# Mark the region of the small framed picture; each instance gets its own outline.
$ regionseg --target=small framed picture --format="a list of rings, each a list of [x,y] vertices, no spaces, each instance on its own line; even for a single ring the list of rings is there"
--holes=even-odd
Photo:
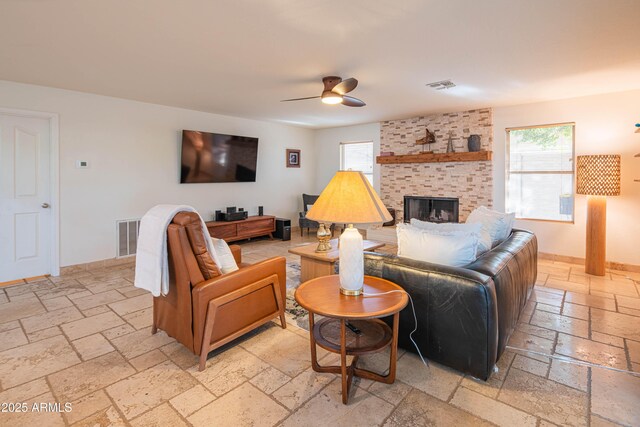
[[[301,150],[297,149],[287,149],[286,152],[286,166],[289,168],[299,168],[300,166],[300,160]]]

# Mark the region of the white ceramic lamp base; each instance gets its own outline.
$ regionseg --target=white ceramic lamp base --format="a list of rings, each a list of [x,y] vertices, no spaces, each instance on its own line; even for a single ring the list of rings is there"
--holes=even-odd
[[[342,294],[354,296],[361,295],[363,291],[364,271],[363,246],[363,240],[359,231],[350,224],[346,230],[341,234],[339,242],[339,273],[341,289]]]

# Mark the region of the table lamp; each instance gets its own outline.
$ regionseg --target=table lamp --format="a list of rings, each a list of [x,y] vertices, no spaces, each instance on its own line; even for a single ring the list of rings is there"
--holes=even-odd
[[[616,196],[620,194],[620,155],[589,155],[577,157],[577,181],[576,194],[588,195],[585,270],[587,274],[605,276],[606,248],[606,196]]]
[[[384,223],[393,219],[363,173],[356,171],[339,171],[331,180],[307,213],[306,217],[319,222],[348,224],[348,226],[342,233],[339,240],[339,264],[340,290],[342,294],[356,296],[362,294],[364,277],[363,240],[359,231],[352,224]]]

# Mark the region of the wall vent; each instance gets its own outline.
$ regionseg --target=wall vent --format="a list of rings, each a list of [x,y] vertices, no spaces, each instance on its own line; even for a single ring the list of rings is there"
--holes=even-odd
[[[117,241],[116,243],[117,253],[116,257],[119,258],[131,256],[136,254],[138,237],[140,225],[140,219],[131,219],[127,220],[120,220],[116,222],[116,237]]]
[[[455,87],[456,85],[450,80],[442,80],[444,81],[440,81],[427,84],[427,86],[437,90],[449,89]]]

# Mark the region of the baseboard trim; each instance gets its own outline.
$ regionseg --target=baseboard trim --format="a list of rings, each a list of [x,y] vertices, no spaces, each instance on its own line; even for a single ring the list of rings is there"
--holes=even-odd
[[[60,268],[60,275],[71,274],[86,271],[91,271],[110,267],[126,265],[135,263],[135,256],[129,256],[131,257],[119,258],[113,258],[97,261],[92,262],[73,265],[65,266]]]
[[[538,256],[541,259],[583,265],[586,263],[584,258],[540,252],[539,251]],[[628,264],[609,261],[605,263],[607,268],[613,270],[633,272],[640,272],[640,265]]]
[[[2,287],[11,286],[19,284],[33,283],[34,282],[40,281],[49,277],[48,273],[47,275],[44,275],[31,277],[20,279],[8,281],[0,283],[0,288]]]

